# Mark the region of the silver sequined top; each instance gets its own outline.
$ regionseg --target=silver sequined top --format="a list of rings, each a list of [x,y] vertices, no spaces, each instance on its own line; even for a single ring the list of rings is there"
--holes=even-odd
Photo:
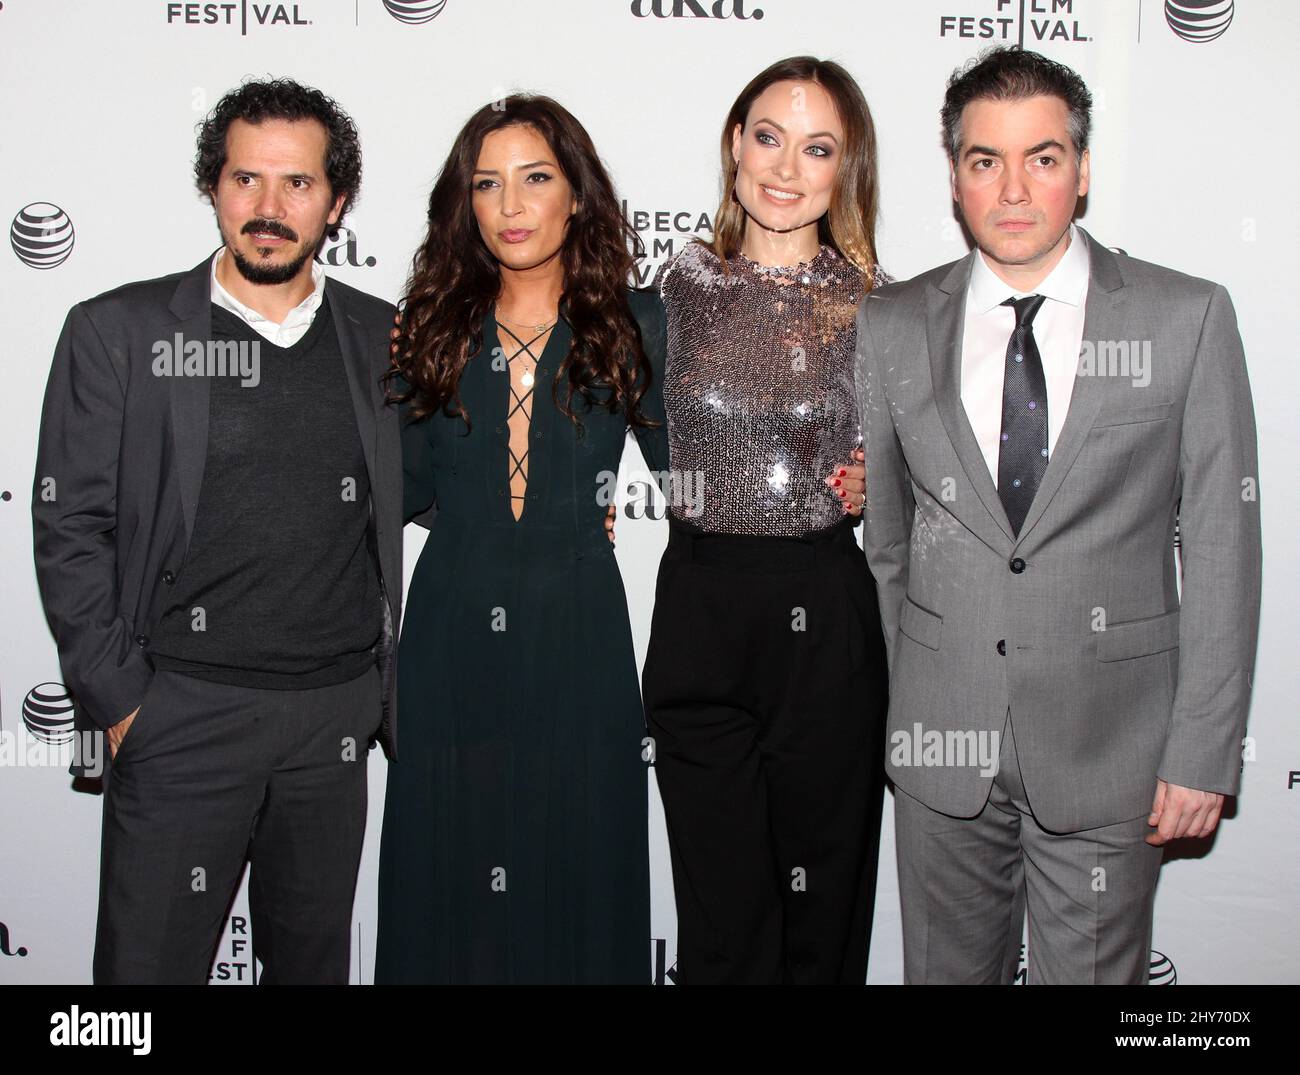
[[[835,524],[843,518],[840,498],[822,480],[834,467],[848,463],[861,438],[854,383],[855,315],[865,287],[864,277],[850,262],[825,245],[812,260],[791,268],[764,267],[739,254],[729,260],[730,275],[726,275],[718,258],[703,243],[691,242],[662,268],[656,281],[667,312],[668,337],[664,391],[673,481],[695,495],[672,498],[671,511],[707,531],[794,537]],[[876,285],[889,281],[877,270]]]

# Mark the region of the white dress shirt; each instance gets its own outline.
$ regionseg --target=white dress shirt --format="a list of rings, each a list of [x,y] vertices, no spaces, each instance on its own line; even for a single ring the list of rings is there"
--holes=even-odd
[[[1016,322],[1015,309],[999,305],[1009,298],[1025,297],[999,278],[988,265],[981,250],[975,256],[966,296],[961,363],[961,400],[995,485],[998,473],[1004,378],[1007,347]],[[1069,406],[1081,350],[1089,275],[1089,259],[1086,244],[1072,223],[1069,233],[1069,244],[1064,256],[1032,293],[1046,296],[1031,326],[1042,361],[1047,394],[1049,459],[1064,423]]]
[[[286,348],[299,341],[308,330],[322,301],[326,277],[323,269],[313,261],[312,266],[313,291],[279,323],[271,321],[245,305],[227,291],[218,281],[217,265],[226,252],[224,245],[213,257],[211,271],[211,300],[219,306],[237,315],[262,336],[274,345]]]

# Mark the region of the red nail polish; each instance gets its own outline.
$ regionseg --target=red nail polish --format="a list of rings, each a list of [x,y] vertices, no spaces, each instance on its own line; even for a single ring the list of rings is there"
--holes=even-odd
[[[841,485],[841,482],[839,478],[836,478],[833,482],[833,487],[837,487]]]
[[[838,494],[841,498],[845,498],[846,494],[844,490],[837,490]]]

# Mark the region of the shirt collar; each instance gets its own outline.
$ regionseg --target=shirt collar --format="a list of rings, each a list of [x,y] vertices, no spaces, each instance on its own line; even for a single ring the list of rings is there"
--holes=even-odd
[[[227,250],[223,245],[213,257],[210,270],[211,298],[214,303],[234,313],[248,323],[263,322],[275,324],[261,314],[242,303],[220,284],[217,275],[217,265]],[[314,289],[300,304],[290,311],[281,325],[291,325],[311,320],[322,301],[326,278],[323,268],[313,260],[311,272]]]
[[[1079,306],[1085,300],[1089,275],[1090,261],[1086,243],[1073,222],[1069,230],[1069,244],[1065,254],[1044,280],[1032,292],[1072,306]],[[973,311],[981,314],[988,313],[1010,297],[1024,297],[997,276],[988,265],[982,252],[976,250],[968,288],[968,304]]]

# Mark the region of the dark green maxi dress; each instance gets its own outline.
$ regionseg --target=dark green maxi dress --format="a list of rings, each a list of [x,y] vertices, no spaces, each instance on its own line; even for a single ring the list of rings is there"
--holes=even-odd
[[[559,319],[538,362],[532,408],[525,507],[517,522],[510,508],[508,430],[510,374],[490,361],[499,342],[495,320],[488,316],[482,348],[464,369],[459,391],[473,426],[440,414],[402,427],[407,521],[436,503],[437,512],[410,583],[398,651],[398,759],[388,769],[380,861],[376,982],[649,983],[650,967],[647,778],[641,743],[646,731],[624,588],[607,534],[601,488],[612,491],[628,427],[622,414],[573,402],[582,434],[552,401],[551,384],[572,339],[569,325]],[[663,308],[653,292],[629,293],[654,375],[641,412],[661,425],[636,434],[649,466],[666,471],[668,452],[662,393],[665,333]]]

